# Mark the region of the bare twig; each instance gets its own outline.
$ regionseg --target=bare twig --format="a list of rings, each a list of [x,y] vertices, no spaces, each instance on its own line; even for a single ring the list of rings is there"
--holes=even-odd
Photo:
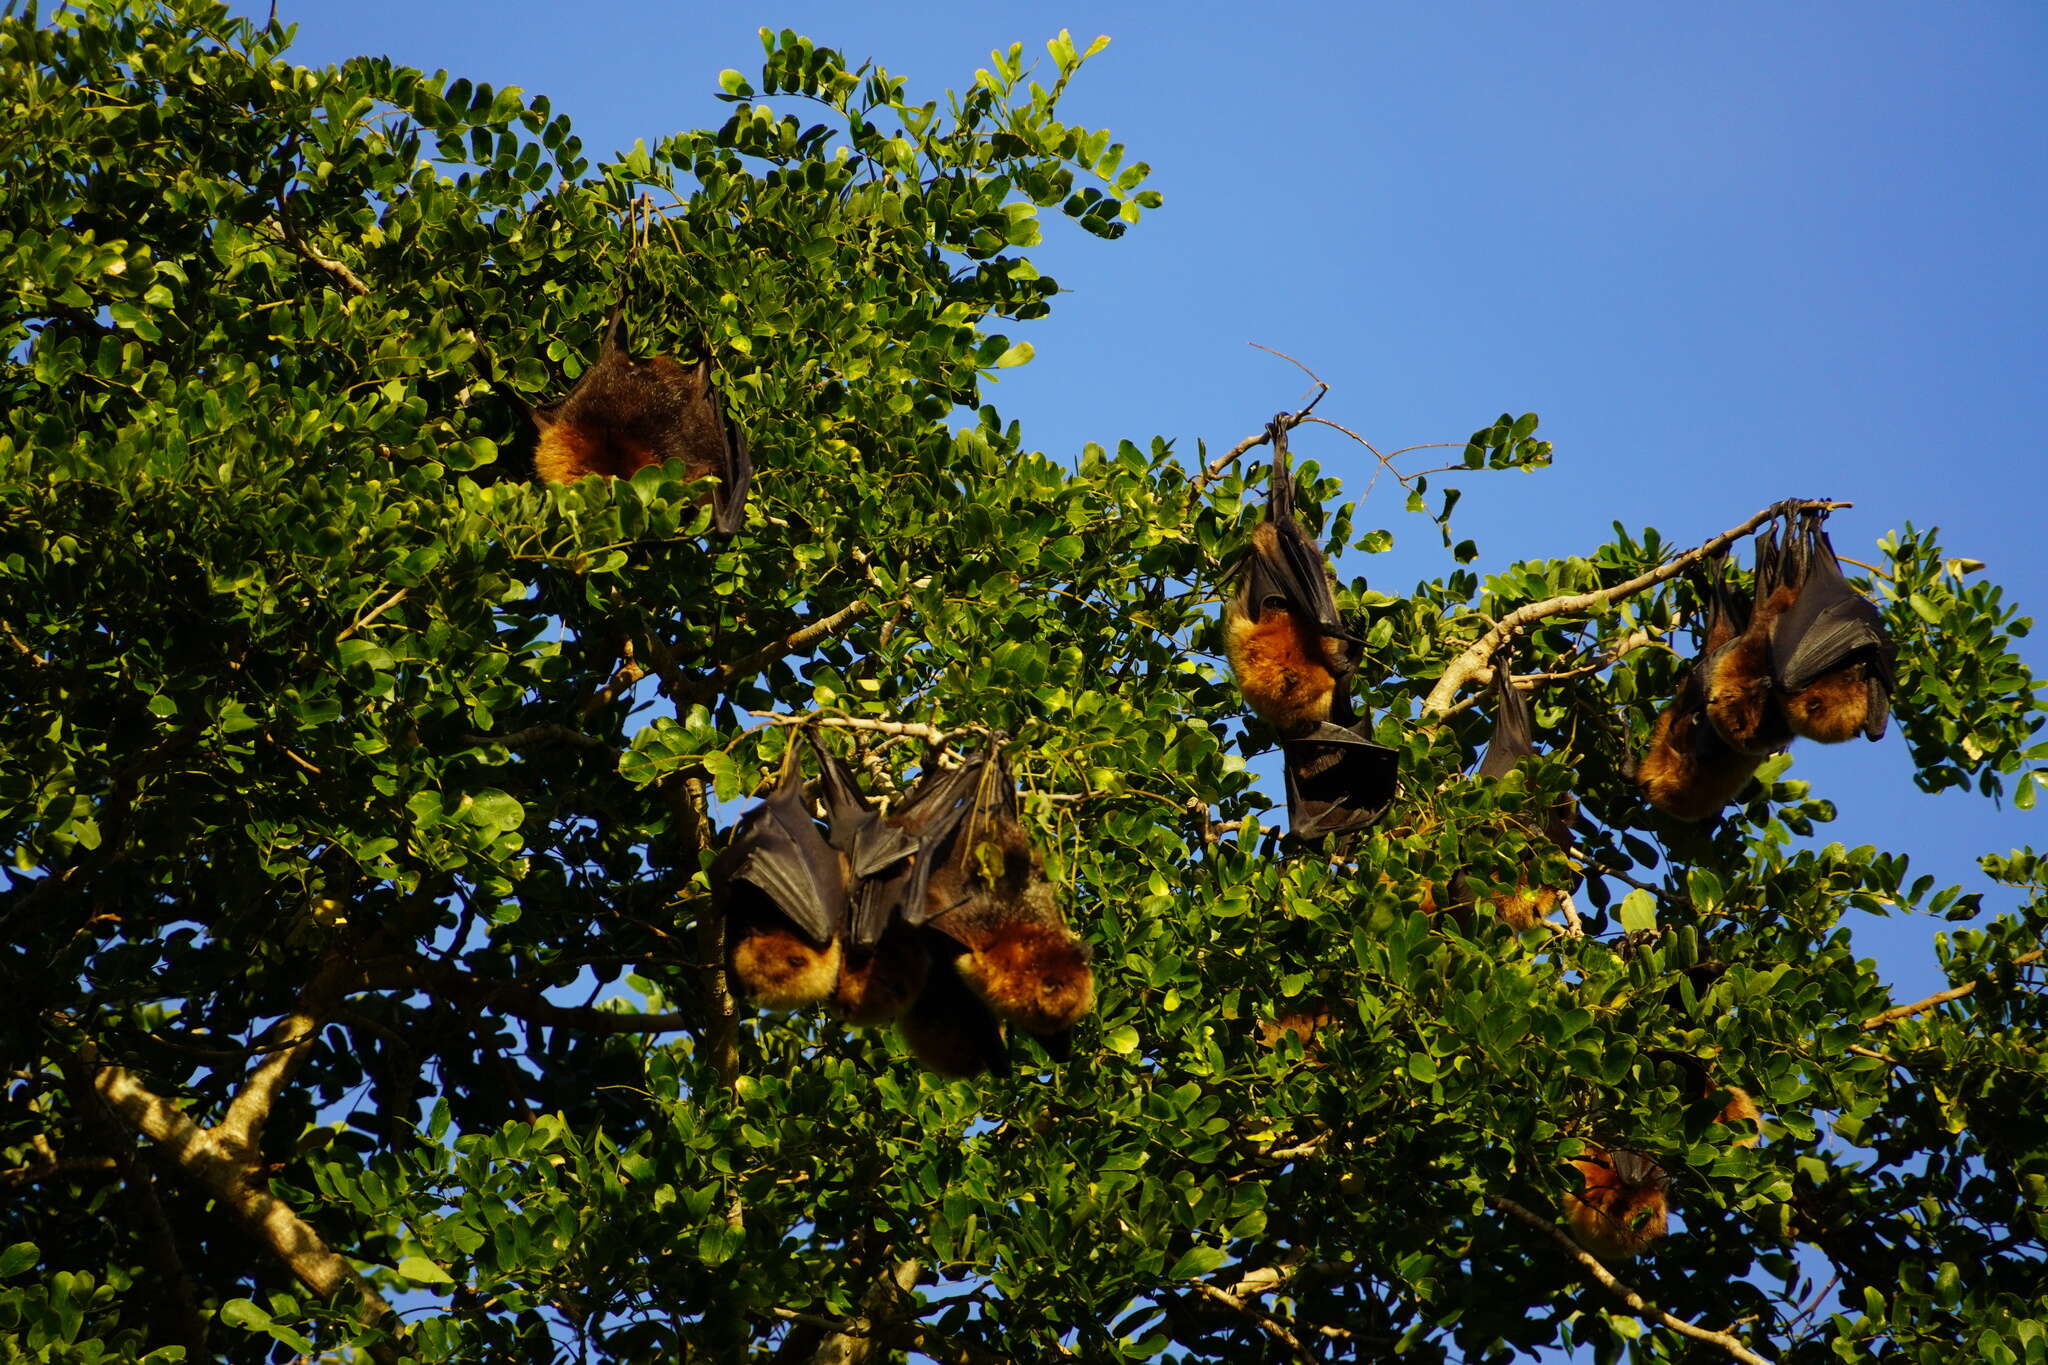
[[[408,595],[410,589],[400,588],[376,606],[356,619],[353,623],[337,635],[335,641],[337,645],[353,636],[386,612],[403,602]]]
[[[1283,1345],[1299,1360],[1312,1361],[1317,1359],[1286,1326],[1239,1295],[1201,1281],[1193,1281],[1190,1286],[1204,1297],[1221,1304],[1244,1317]]]
[[[1656,1307],[1615,1278],[1599,1260],[1581,1248],[1558,1226],[1514,1201],[1501,1196],[1488,1196],[1490,1204],[1555,1242],[1588,1276],[1607,1290],[1644,1321],[1665,1327],[1691,1339],[1718,1347],[1733,1359],[1748,1365],[1771,1365],[1767,1358],[1757,1355],[1732,1335],[1696,1326]]]
[[[605,740],[557,723],[543,723],[502,735],[469,734],[465,736],[466,742],[474,744],[496,744],[515,750],[551,744],[564,744],[581,748],[605,748]]]
[[[1789,500],[1766,508],[1732,528],[1642,574],[1611,587],[1529,603],[1510,612],[1452,660],[1424,703],[1423,714],[1434,719],[1447,713],[1459,691],[1489,668],[1492,657],[1502,646],[1535,622],[1557,616],[1585,614],[1681,575],[1693,565],[1717,553],[1766,522],[1796,510],[1838,509],[1854,505],[1846,502]]]
[[[284,241],[305,260],[331,275],[357,296],[368,296],[372,291],[347,265],[321,253],[309,243],[291,222],[288,196],[285,201],[280,203],[277,219]]]
[[[1270,441],[1270,426],[1239,442],[1217,458],[1208,462],[1191,481],[1186,505],[1191,508],[1205,488],[1247,452]],[[1308,420],[1315,407],[1329,391],[1329,385],[1295,358],[1255,343],[1248,343],[1284,359],[1301,369],[1317,384],[1317,392],[1308,404],[1295,412],[1280,414],[1275,420],[1284,430],[1291,430]]]
[[[120,1165],[113,1157],[68,1157],[0,1171],[0,1189],[17,1189],[50,1180],[75,1177],[116,1175],[120,1173]]]
[[[979,726],[964,726],[948,731],[921,722],[899,722],[865,718],[824,715],[816,713],[796,714],[750,711],[749,715],[764,720],[768,725],[781,727],[812,726],[868,732],[917,739],[936,747],[948,746],[956,736],[963,734],[985,735],[987,731]]]
[[[1670,649],[1659,637],[1662,633],[1640,628],[1625,635],[1594,661],[1572,667],[1541,672],[1511,675],[1510,682],[1518,691],[1533,692],[1545,684],[1585,676],[1602,671],[1638,649],[1650,647]],[[1476,691],[1445,708],[1439,718],[1447,718],[1478,705],[1484,697],[1483,691]],[[1481,689],[1493,683],[1493,669],[1488,665],[1470,679],[1476,688]]]
[[[0,637],[21,657],[36,668],[47,667],[47,659],[37,653],[20,637],[12,626],[4,621],[0,621]]]
[[[1932,1010],[1943,1004],[1967,997],[1975,991],[1982,981],[1967,983],[1935,994],[1913,1003],[1892,1008],[1861,1021],[1862,1031],[1873,1031],[1896,1021]],[[2013,958],[2009,966],[2020,967],[2041,960],[2048,949],[2038,949]]]

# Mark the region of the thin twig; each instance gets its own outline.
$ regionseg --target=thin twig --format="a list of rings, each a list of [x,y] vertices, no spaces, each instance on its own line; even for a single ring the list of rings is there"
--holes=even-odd
[[[547,744],[564,744],[581,748],[605,748],[605,740],[557,723],[542,723],[503,735],[467,734],[464,741],[473,744],[494,744],[515,750]]]
[[[297,230],[290,220],[289,199],[289,195],[280,205],[277,219],[284,241],[296,252],[310,263],[333,276],[355,295],[367,297],[371,292],[370,288],[344,263],[324,255],[311,245]]]
[[[381,603],[357,619],[337,636],[335,641],[337,645],[353,636],[387,611],[398,605],[406,599],[410,589],[400,588]]]
[[[1614,1277],[1599,1260],[1578,1246],[1561,1228],[1514,1201],[1501,1196],[1487,1196],[1490,1204],[1554,1241],[1591,1278],[1612,1294],[1644,1321],[1663,1326],[1691,1339],[1716,1346],[1744,1365],[1771,1365],[1767,1358],[1757,1355],[1732,1335],[1699,1327],[1656,1307]]]
[[[954,737],[963,734],[987,735],[988,731],[980,726],[964,726],[948,731],[921,722],[901,722],[855,717],[845,717],[811,713],[797,714],[756,711],[747,712],[751,716],[764,720],[769,726],[788,727],[812,726],[868,732],[917,739],[935,747],[944,747],[952,743]]]
[[[1584,593],[1567,594],[1524,605],[1506,615],[1451,661],[1425,701],[1423,715],[1436,719],[1446,714],[1460,690],[1489,668],[1492,657],[1505,644],[1535,622],[1557,616],[1585,614],[1683,574],[1691,566],[1717,553],[1766,522],[1798,510],[1830,510],[1854,506],[1847,502],[1787,500],[1766,508],[1734,527],[1644,573],[1611,587]]]
[[[1287,1327],[1243,1298],[1228,1291],[1200,1281],[1192,1281],[1191,1286],[1197,1293],[1234,1311],[1246,1318],[1286,1347],[1298,1360],[1312,1361],[1317,1359]]]
[[[1932,1010],[1943,1004],[1967,997],[1975,991],[1982,982],[1975,981],[1937,993],[1914,1003],[1891,1008],[1861,1021],[1862,1031],[1872,1031],[1899,1020]],[[2028,965],[2043,958],[2048,949],[2039,949],[2014,957],[2009,965],[2016,968]]]

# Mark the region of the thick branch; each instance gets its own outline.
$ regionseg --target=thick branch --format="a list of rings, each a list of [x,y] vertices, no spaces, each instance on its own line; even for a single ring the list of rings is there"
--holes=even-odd
[[[345,264],[321,253],[308,242],[292,223],[288,203],[281,204],[277,219],[284,241],[304,259],[337,279],[352,293],[358,296],[368,296],[371,292],[368,286]]]
[[[1733,1359],[1748,1365],[1773,1365],[1767,1359],[1751,1351],[1732,1335],[1698,1327],[1654,1306],[1619,1281],[1593,1256],[1578,1246],[1561,1228],[1512,1200],[1499,1196],[1489,1196],[1488,1203],[1552,1240],[1592,1278],[1644,1321],[1663,1326],[1684,1336],[1719,1348]]]
[[[1862,1031],[1873,1031],[1896,1021],[1933,1010],[1943,1004],[1967,997],[1975,991],[1982,982],[1974,981],[1935,994],[1917,1002],[1891,1008],[1862,1021]],[[2038,949],[2013,958],[2011,967],[2022,967],[2040,960],[2048,953],[2048,949]]]
[[[1227,1307],[1246,1318],[1283,1345],[1299,1360],[1312,1361],[1317,1359],[1287,1327],[1245,1299],[1231,1292],[1203,1282],[1196,1281],[1190,1286],[1203,1296]]]
[[[1524,605],[1510,612],[1450,663],[1424,703],[1424,715],[1435,719],[1447,713],[1460,690],[1478,680],[1500,648],[1535,622],[1557,616],[1583,615],[1681,575],[1692,566],[1716,554],[1765,523],[1790,511],[1845,508],[1854,504],[1830,501],[1785,501],[1762,510],[1735,527],[1653,569],[1621,583],[1591,592],[1564,595]]]
[[[901,1315],[909,1292],[916,1284],[921,1269],[919,1261],[907,1259],[896,1263],[873,1283],[863,1296],[858,1314],[824,1335],[811,1357],[812,1365],[865,1365],[883,1345],[877,1323]]]
[[[80,1054],[59,1056],[66,1069],[77,1068],[93,1090],[126,1125],[149,1140],[165,1157],[228,1208],[313,1293],[326,1299],[346,1287],[358,1295],[358,1319],[368,1325],[395,1323],[390,1306],[284,1202],[262,1187],[235,1144],[219,1142],[214,1132],[201,1128],[175,1104],[151,1091],[122,1066],[99,1064],[89,1048]]]
[[[323,1029],[340,997],[356,975],[356,969],[345,953],[330,952],[302,991],[297,1008],[268,1029],[263,1045],[266,1056],[254,1067],[213,1132],[217,1140],[234,1148],[245,1162],[253,1166],[257,1157],[262,1129],[275,1102],[297,1071],[309,1060]]]

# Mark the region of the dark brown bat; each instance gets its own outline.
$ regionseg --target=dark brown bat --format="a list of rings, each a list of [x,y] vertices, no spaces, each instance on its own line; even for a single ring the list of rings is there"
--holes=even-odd
[[[1761,762],[1763,756],[1744,753],[1725,743],[1708,718],[1703,664],[1741,636],[1749,616],[1728,591],[1719,561],[1709,571],[1709,614],[1699,653],[1680,682],[1677,696],[1656,718],[1648,748],[1634,764],[1632,777],[1654,807],[1678,820],[1695,821],[1711,818],[1739,793]]]
[[[794,1009],[831,998],[839,979],[847,914],[846,869],[839,852],[828,843],[813,816],[793,741],[788,747],[777,784],[757,806],[742,815],[727,846],[714,863],[710,880],[726,919],[728,965],[742,993],[756,1003],[772,1009]]]
[[[714,527],[723,536],[739,531],[753,465],[745,436],[728,413],[712,377],[709,352],[692,367],[665,355],[642,359],[631,355],[625,316],[624,288],[609,315],[598,355],[563,399],[528,410],[540,436],[534,464],[541,479],[565,484],[590,474],[629,478],[640,469],[680,459],[689,478],[717,478],[711,497]]]
[[[1247,705],[1280,733],[1292,833],[1303,839],[1350,832],[1370,826],[1394,800],[1399,754],[1370,740],[1370,726],[1356,718],[1347,681],[1356,666],[1357,640],[1343,623],[1334,598],[1334,578],[1323,551],[1296,519],[1285,424],[1277,418],[1268,428],[1274,451],[1265,519],[1257,526],[1224,620],[1226,655]]]
[[[1657,1163],[1642,1153],[1620,1148],[1589,1146],[1585,1156],[1571,1161],[1583,1180],[1579,1194],[1564,1194],[1563,1201],[1572,1234],[1583,1248],[1604,1259],[1632,1259],[1667,1234],[1669,1204],[1668,1179]]]
[[[843,955],[830,1005],[837,1015],[856,1026],[875,1026],[899,1019],[923,990],[929,970],[929,954],[920,935],[901,918],[900,901],[885,890],[903,874],[913,872],[918,859],[918,837],[877,814],[844,764],[822,746],[814,732],[810,738],[821,764],[820,792],[826,815],[826,839],[841,855],[847,874],[848,906]]]
[[[1774,621],[1770,641],[1775,681],[1789,726],[1796,734],[1824,743],[1841,743],[1860,733],[1874,741],[1883,735],[1889,715],[1889,698],[1895,686],[1895,647],[1876,607],[1848,584],[1822,526],[1827,514],[1823,508],[1802,513],[1799,533],[1805,572],[1796,600]]]
[[[1711,725],[1729,749],[1763,758],[1789,746],[1793,734],[1779,701],[1771,648],[1775,623],[1798,599],[1804,568],[1803,545],[1796,541],[1789,529],[1781,542],[1774,527],[1767,527],[1755,537],[1754,593],[1745,628],[1728,644],[1706,656],[1699,668]]]

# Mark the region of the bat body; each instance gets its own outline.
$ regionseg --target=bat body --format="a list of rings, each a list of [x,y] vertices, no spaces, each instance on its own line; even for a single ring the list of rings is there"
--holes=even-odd
[[[1010,1070],[1009,1052],[1001,1025],[983,1002],[962,980],[953,965],[960,951],[956,945],[933,958],[925,984],[897,1026],[916,1059],[929,1070],[949,1079],[969,1078],[986,1073],[1006,1076]]]
[[[794,1009],[829,999],[837,986],[844,955],[841,940],[847,921],[846,868],[840,853],[827,842],[812,814],[792,744],[775,787],[761,803],[742,816],[729,843],[713,865],[712,882],[727,920],[728,968],[743,993],[755,1003],[773,1009]]]
[[[1277,419],[1268,427],[1274,449],[1266,517],[1257,527],[1224,618],[1225,654],[1246,704],[1280,733],[1292,833],[1306,839],[1369,827],[1396,795],[1398,755],[1370,740],[1370,726],[1357,720],[1347,684],[1357,662],[1357,642],[1343,623],[1334,598],[1335,581],[1322,550],[1296,518],[1285,426]]]
[[[1538,754],[1533,741],[1533,724],[1526,696],[1512,685],[1511,658],[1504,650],[1493,663],[1496,704],[1495,727],[1483,758],[1475,770],[1475,776],[1496,781],[1507,776],[1522,759]],[[1562,887],[1533,885],[1533,878],[1525,871],[1510,892],[1493,897],[1497,915],[1518,933],[1532,929],[1555,911],[1566,892]],[[1532,838],[1540,834],[1568,857],[1572,849],[1576,803],[1567,797],[1542,815],[1520,815],[1505,817],[1511,826]],[[1459,895],[1469,894],[1463,886],[1452,888]]]
[[[1094,984],[1088,945],[1068,928],[1039,858],[1017,819],[1016,786],[999,754],[991,751],[975,763],[969,803],[964,810],[949,810],[953,828],[931,845],[933,858],[922,906],[907,912],[912,923],[926,925],[961,950],[951,963],[955,976],[1001,1021],[1035,1034],[1056,1035],[1069,1028],[1094,1007]]]
[[[1656,718],[1648,747],[1635,763],[1633,778],[1651,804],[1673,818],[1688,821],[1709,820],[1738,795],[1762,761],[1762,756],[1741,752],[1723,740],[1709,719],[1703,665],[1741,636],[1747,620],[1728,592],[1717,565],[1712,577],[1710,614],[1700,654],[1681,681],[1677,696]]]
[[[1738,1147],[1755,1147],[1761,1140],[1761,1114],[1752,1096],[1740,1086],[1723,1085],[1710,1088],[1707,1092],[1709,1099],[1721,1094],[1727,1097],[1716,1118],[1719,1123],[1743,1127],[1744,1135],[1734,1140],[1732,1145]]]
[[[1725,646],[1707,652],[1696,667],[1706,698],[1707,715],[1715,733],[1734,752],[1762,757],[1786,748],[1794,736],[1779,701],[1773,662],[1773,626],[1799,597],[1804,560],[1802,549],[1789,534],[1782,546],[1773,531],[1757,536],[1754,596],[1746,624]]]
[[[922,990],[930,968],[930,957],[920,936],[902,922],[900,900],[887,889],[913,874],[919,853],[919,837],[876,813],[844,764],[821,745],[813,733],[810,740],[821,764],[820,788],[826,816],[826,840],[842,855],[849,890],[844,945],[830,1004],[835,1014],[855,1026],[874,1027],[901,1018]]]
[[[1566,1194],[1563,1201],[1572,1234],[1583,1248],[1604,1259],[1632,1259],[1667,1234],[1669,1204],[1668,1181],[1662,1169],[1647,1156],[1629,1149],[1595,1147],[1573,1162],[1583,1184],[1578,1195]]]
[[[1875,741],[1883,735],[1889,715],[1889,698],[1896,684],[1894,671],[1896,651],[1878,609],[1848,584],[1821,525],[1825,512],[1806,512],[1800,532],[1806,571],[1796,599],[1772,624],[1771,648],[1775,681],[1791,731],[1822,743],[1841,743],[1860,733]]]
[[[727,536],[740,529],[752,464],[745,436],[731,419],[712,379],[709,356],[688,367],[669,357],[634,358],[630,351],[622,298],[611,310],[598,356],[561,400],[529,409],[539,436],[534,468],[543,481],[567,483],[591,474],[628,478],[641,469],[680,459],[690,478],[716,477],[718,483],[711,496],[716,531]]]

